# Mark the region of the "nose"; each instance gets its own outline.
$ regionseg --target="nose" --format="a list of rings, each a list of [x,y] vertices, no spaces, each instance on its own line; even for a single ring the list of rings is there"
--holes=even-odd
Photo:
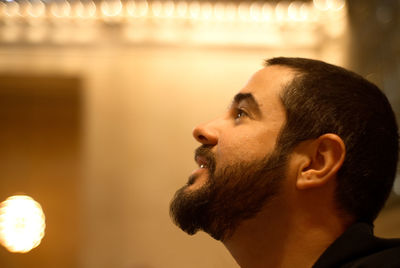
[[[196,140],[201,143],[205,145],[216,145],[218,141],[218,133],[216,129],[212,127],[212,123],[204,123],[197,126],[193,129],[193,135]]]

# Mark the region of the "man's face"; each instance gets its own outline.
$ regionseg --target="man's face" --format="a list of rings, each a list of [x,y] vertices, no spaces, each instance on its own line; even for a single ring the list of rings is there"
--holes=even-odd
[[[197,126],[193,132],[194,137],[203,145],[196,150],[195,159],[199,166],[190,177],[187,185],[178,190],[171,204],[171,215],[178,226],[191,235],[201,228],[218,240],[222,240],[230,235],[241,221],[255,216],[266,203],[270,199],[278,193],[287,167],[287,155],[276,146],[277,138],[285,121],[285,112],[280,100],[279,95],[284,85],[291,81],[293,74],[288,68],[277,66],[271,66],[263,69],[254,74],[247,84],[235,97],[230,108],[222,115],[213,121]]]

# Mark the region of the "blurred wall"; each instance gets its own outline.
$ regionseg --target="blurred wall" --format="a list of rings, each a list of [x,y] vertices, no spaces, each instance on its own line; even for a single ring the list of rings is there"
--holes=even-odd
[[[349,36],[351,45],[349,51],[350,67],[376,84],[385,92],[392,104],[398,118],[400,117],[400,19],[400,2],[395,0],[370,0],[366,1],[357,0],[348,2],[350,34]]]
[[[79,79],[63,76],[54,76],[46,74],[31,75],[24,72],[0,74],[0,200],[2,201],[12,195],[27,194],[36,200],[42,207],[45,213],[47,226],[41,245],[28,254],[10,253],[4,247],[0,247],[0,267],[8,268],[21,267],[63,267],[68,268],[78,266],[79,240],[79,223],[80,204],[79,200],[81,183],[80,171],[81,165],[81,127],[82,103],[80,83]],[[18,224],[26,224],[26,220],[20,220]]]
[[[400,2],[395,0],[353,0],[348,2],[350,42],[349,51],[349,67],[379,86],[386,94],[396,114],[398,123],[400,126],[400,18]],[[375,233],[384,237],[400,237],[400,177],[398,173],[394,186],[392,194],[386,204],[385,208],[375,222]]]

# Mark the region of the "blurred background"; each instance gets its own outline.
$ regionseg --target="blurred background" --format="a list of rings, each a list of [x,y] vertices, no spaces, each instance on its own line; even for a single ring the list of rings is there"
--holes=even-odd
[[[297,56],[319,59],[354,70],[381,87],[387,95],[400,119],[400,2],[395,0],[233,1],[179,0],[1,0],[0,8],[0,202],[12,196],[30,196],[31,205],[24,209],[37,217],[39,234],[23,253],[14,252],[2,233],[4,246],[0,247],[0,267],[9,268],[33,267],[132,268],[171,268],[238,267],[223,246],[202,232],[190,238],[171,223],[168,211],[169,203],[177,188],[183,185],[194,168],[193,151],[198,145],[191,135],[193,126],[216,116],[226,108],[232,97],[262,65],[263,59],[278,56]],[[400,236],[400,178],[398,178],[386,207],[375,223],[377,234],[386,237]],[[28,225],[29,218],[21,216],[15,225],[19,231]],[[46,228],[42,239],[44,222],[40,211],[44,211]],[[30,238],[26,235],[19,235],[21,240]]]

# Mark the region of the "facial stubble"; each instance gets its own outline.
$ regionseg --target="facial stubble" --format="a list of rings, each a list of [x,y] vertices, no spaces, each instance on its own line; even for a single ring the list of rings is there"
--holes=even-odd
[[[287,161],[287,154],[281,151],[279,146],[271,153],[262,159],[254,161],[236,163],[220,169],[216,169],[216,163],[215,158],[211,151],[209,146],[203,145],[196,150],[196,154],[207,159],[208,178],[204,185],[195,190],[188,189],[189,185],[195,182],[195,177],[189,178],[189,183],[177,191],[170,205],[170,215],[177,226],[190,235],[195,234],[198,230],[203,230],[217,240],[223,240],[230,237],[240,223],[247,219],[253,218],[267,203],[279,193],[279,189],[285,176]]]

